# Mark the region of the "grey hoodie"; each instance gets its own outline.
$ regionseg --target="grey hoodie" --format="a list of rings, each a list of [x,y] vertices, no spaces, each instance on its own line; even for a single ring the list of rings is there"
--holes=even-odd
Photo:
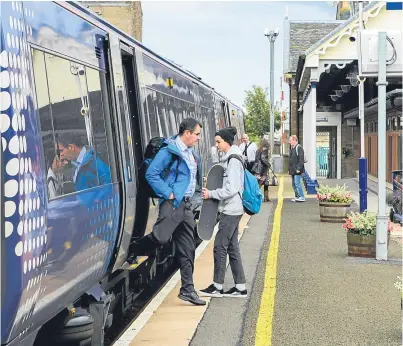
[[[243,162],[241,150],[237,146],[233,145],[228,152],[223,155],[220,163],[224,168],[225,172],[224,173],[223,187],[222,188],[210,191],[210,197],[214,199],[220,200],[219,211],[227,215],[243,215],[244,211],[241,197],[243,193],[244,177],[244,168],[240,161],[233,157],[228,164],[228,157],[235,154],[240,157]]]

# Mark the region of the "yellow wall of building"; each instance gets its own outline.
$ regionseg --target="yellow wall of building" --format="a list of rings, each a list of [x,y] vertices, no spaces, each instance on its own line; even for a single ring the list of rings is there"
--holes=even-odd
[[[107,21],[133,37],[138,41],[142,41],[142,24],[143,16],[141,2],[139,1],[100,1],[86,2],[84,1],[80,3],[87,7],[102,17]]]

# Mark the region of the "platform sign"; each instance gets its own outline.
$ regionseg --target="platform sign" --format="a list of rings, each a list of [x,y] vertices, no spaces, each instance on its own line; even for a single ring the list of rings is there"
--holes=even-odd
[[[386,10],[402,10],[403,6],[403,2],[387,2],[386,5]]]
[[[384,30],[366,29],[361,31],[360,35],[361,55],[361,59],[358,60],[362,76],[367,77],[378,77],[379,59],[378,61],[379,47],[378,41],[379,35],[379,31],[385,31],[388,39],[385,47],[387,59],[386,73],[387,77],[401,77],[403,69],[403,61],[402,54],[403,50],[402,39],[402,34],[401,30]]]

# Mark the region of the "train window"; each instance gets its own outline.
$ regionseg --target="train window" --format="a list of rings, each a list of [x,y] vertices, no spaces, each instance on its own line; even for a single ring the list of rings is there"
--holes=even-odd
[[[162,136],[162,133],[160,133],[159,126],[159,122],[158,117],[156,111],[156,92],[152,91],[153,90],[146,89],[147,100],[148,116],[149,123],[151,135],[151,138],[155,137]]]
[[[166,96],[160,93],[156,93],[156,100],[155,98],[156,103],[156,107],[157,115],[161,130],[162,130],[162,136],[166,138],[173,134],[172,133],[169,122],[167,118],[166,111],[166,106],[164,98]]]
[[[188,104],[186,102],[175,99],[171,99],[171,111],[173,115],[174,118],[177,119],[178,124],[177,125],[176,129],[178,132],[180,123],[186,118],[188,113],[187,110],[187,106]]]
[[[167,122],[169,123],[170,133],[173,134],[177,133],[179,129],[179,125],[181,121],[180,119],[179,121],[180,112],[175,116],[176,115],[173,109],[174,107],[174,99],[167,97],[169,96],[164,96],[165,100],[166,107],[167,113]]]
[[[398,140],[397,144],[398,142],[397,158],[398,156],[398,169],[400,169],[401,170],[403,166],[402,155],[402,135],[401,132],[397,138]]]
[[[57,168],[60,164],[60,160],[56,154],[52,117],[48,89],[44,57],[44,53],[37,50],[32,50],[32,58],[34,77],[36,88],[36,93],[37,105],[39,112],[39,117],[44,154],[47,179],[48,189],[48,193],[50,200],[61,194],[61,187],[58,181],[57,173]]]
[[[105,119],[103,109],[104,109],[102,97],[101,88],[100,75],[102,72],[97,71],[90,68],[85,69],[88,88],[89,104],[89,109],[92,122],[92,131],[94,139],[94,147],[98,156],[106,165],[110,166],[108,151],[107,138],[105,126]]]
[[[186,117],[189,117],[196,118],[196,116],[195,105],[191,103],[189,103],[187,108],[187,112]]]
[[[143,108],[145,120],[144,119],[145,138],[145,143],[147,144],[151,138],[151,132],[149,120],[148,115],[147,94],[147,90],[146,88],[142,88],[142,95],[144,95]]]
[[[62,58],[38,51],[33,49],[34,73],[41,128],[47,173],[48,193],[50,199],[61,195],[83,190],[112,182],[111,178],[105,128],[99,72]]]

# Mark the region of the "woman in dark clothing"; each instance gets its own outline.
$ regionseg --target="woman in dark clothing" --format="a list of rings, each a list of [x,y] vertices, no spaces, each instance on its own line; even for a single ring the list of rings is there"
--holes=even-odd
[[[269,189],[268,174],[269,164],[270,166],[269,159],[269,152],[270,146],[267,140],[263,138],[260,142],[258,149],[256,153],[255,162],[251,170],[258,180],[260,186],[264,185],[264,202],[270,201],[269,196]]]

